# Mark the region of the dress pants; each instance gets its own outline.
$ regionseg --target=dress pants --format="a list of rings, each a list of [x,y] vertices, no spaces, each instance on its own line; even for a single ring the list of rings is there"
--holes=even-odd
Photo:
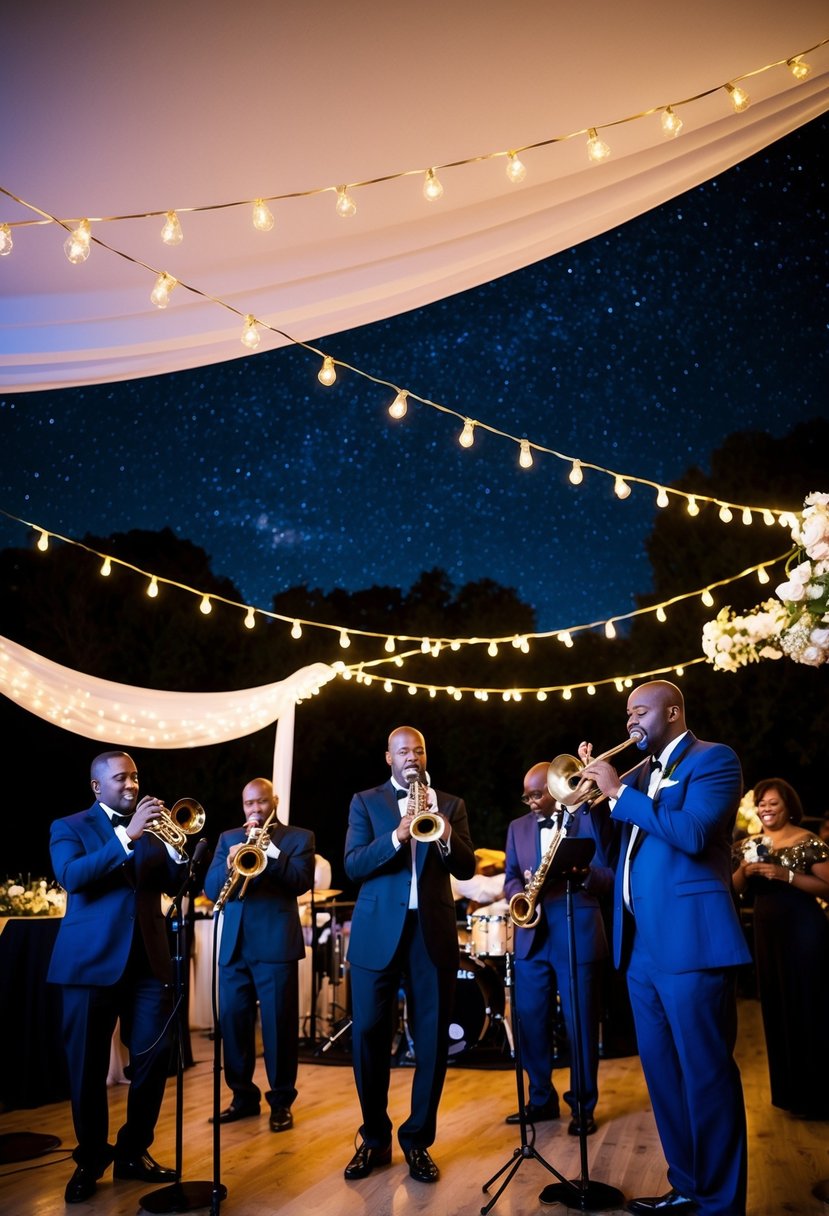
[[[253,1078],[256,1060],[255,1037],[257,997],[259,1002],[263,1050],[269,1087],[265,1097],[272,1108],[290,1108],[297,1095],[299,998],[297,961],[277,962],[246,961],[238,958],[220,966],[219,987],[220,1024],[224,1050],[225,1081],[232,1090],[236,1105],[249,1107],[259,1105],[261,1093]]]
[[[408,912],[400,943],[389,967],[379,972],[352,965],[350,973],[353,1021],[352,1030],[352,1058],[363,1121],[360,1132],[368,1147],[384,1147],[390,1142],[392,1125],[387,1113],[392,1041],[401,977],[406,988],[408,1029],[416,1052],[410,1115],[397,1131],[401,1148],[427,1148],[435,1142],[437,1113],[448,1061],[448,1029],[458,969],[437,968],[429,957],[416,910]]]

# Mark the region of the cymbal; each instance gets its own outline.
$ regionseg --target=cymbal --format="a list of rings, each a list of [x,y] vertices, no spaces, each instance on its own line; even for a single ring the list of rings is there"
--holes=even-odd
[[[330,899],[342,894],[342,889],[322,888],[314,890],[313,894],[314,902]],[[309,890],[299,897],[298,902],[303,903],[311,903],[311,893]]]

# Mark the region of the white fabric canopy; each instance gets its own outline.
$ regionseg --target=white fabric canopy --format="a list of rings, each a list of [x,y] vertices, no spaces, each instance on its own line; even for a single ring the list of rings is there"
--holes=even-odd
[[[826,0],[757,5],[756,0],[695,0],[693,6],[599,0],[588,12],[574,0],[531,0],[510,6],[481,0],[392,5],[383,0],[286,0],[248,10],[216,0],[195,7],[154,0],[136,6],[92,0],[49,21],[35,5],[12,5],[4,14],[4,140],[0,187],[52,215],[72,220],[178,209],[185,239],[175,248],[161,244],[159,216],[92,225],[94,236],[150,269],[94,245],[88,261],[72,267],[62,252],[66,232],[53,224],[13,228],[14,250],[0,262],[0,392],[127,379],[242,357],[241,318],[182,286],[187,284],[302,341],[385,318],[490,280],[606,231],[721,172],[829,108],[829,46],[807,54],[813,74],[798,84],[784,63],[742,82],[753,103],[742,115],[733,112],[724,83],[815,46],[829,34]],[[516,186],[506,180],[504,157],[439,170],[445,196],[428,204],[421,191],[425,169],[569,135],[574,138],[523,153],[527,178]],[[335,213],[335,194],[314,191],[406,172],[414,175],[352,189],[358,214],[345,220]],[[270,204],[277,220],[271,232],[256,232],[251,223],[251,199],[298,192],[307,195]],[[612,124],[672,103],[685,126],[677,139],[664,138],[658,114]],[[155,309],[148,297],[160,270],[182,281],[165,311]],[[602,165],[589,164],[584,131],[594,125],[613,153]],[[32,219],[32,210],[0,195],[0,223]],[[260,351],[286,341],[265,330]]]
[[[0,637],[0,691],[23,708],[61,728],[108,745],[162,749],[190,748],[219,743],[245,736],[278,721],[274,753],[273,784],[280,801],[280,819],[289,820],[295,710],[297,702],[313,694],[336,674],[330,666],[320,663],[301,668],[283,681],[254,688],[220,693],[181,693],[119,684],[80,673],[48,660],[8,639]]]

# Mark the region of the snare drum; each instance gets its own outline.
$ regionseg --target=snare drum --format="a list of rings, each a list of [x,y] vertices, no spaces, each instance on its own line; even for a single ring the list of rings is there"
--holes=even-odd
[[[475,912],[468,915],[467,922],[471,937],[471,956],[480,958],[501,957],[512,952],[513,944],[514,923],[508,914],[493,915]]]
[[[497,971],[489,964],[470,957],[458,971],[457,981],[450,1022],[448,1054],[451,1057],[473,1047],[483,1039],[493,1017],[503,1018],[505,998],[503,981]]]

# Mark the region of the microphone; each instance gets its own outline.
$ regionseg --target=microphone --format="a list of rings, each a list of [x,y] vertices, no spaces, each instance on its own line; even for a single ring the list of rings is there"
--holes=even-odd
[[[205,838],[201,838],[198,842],[193,854],[191,863],[194,867],[201,863],[210,849],[209,841]]]

